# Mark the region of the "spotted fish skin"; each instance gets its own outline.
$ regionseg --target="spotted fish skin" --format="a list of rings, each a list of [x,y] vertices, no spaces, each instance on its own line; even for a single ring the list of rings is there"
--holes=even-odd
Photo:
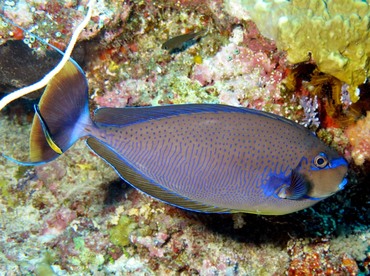
[[[31,151],[38,152],[31,161],[38,162],[48,161],[58,157],[49,145],[58,145],[63,152],[81,137],[88,136],[87,144],[133,186],[163,201],[189,210],[207,212],[244,212],[271,215],[279,215],[294,212],[308,207],[340,190],[346,184],[347,162],[305,128],[279,116],[255,110],[219,105],[182,105],[174,106],[118,109],[108,108],[97,109],[91,120],[87,106],[86,80],[80,69],[67,68],[50,86],[40,105],[40,117],[35,117]],[[62,102],[63,93],[66,88],[61,84],[72,80],[75,85],[80,82],[72,91],[78,99],[85,97],[85,104],[80,100],[71,100],[70,104]],[[59,108],[49,108],[57,104],[67,107],[64,112],[74,114],[72,121],[56,124],[53,120],[58,117],[51,113]],[[46,126],[52,141],[42,142],[40,122]],[[59,131],[62,126],[70,126],[71,130]],[[78,67],[72,63],[68,67]]]
[[[100,138],[102,142],[108,144],[134,168],[146,177],[177,194],[211,206],[217,206],[228,210],[267,214],[281,214],[305,208],[317,202],[311,199],[291,200],[281,199],[274,194],[275,190],[285,182],[289,185],[292,170],[298,166],[303,157],[310,159],[323,151],[333,159],[340,158],[337,153],[328,148],[306,129],[296,124],[276,116],[253,110],[219,106],[216,111],[212,105],[194,105],[189,107],[183,106],[187,113],[141,122],[126,126],[99,128],[94,135]],[[266,194],[266,190],[271,190],[269,186],[273,177],[280,182],[275,184],[270,194]],[[205,109],[199,113],[190,113],[193,108]],[[145,108],[140,111],[145,114]],[[343,178],[342,171],[339,178]]]

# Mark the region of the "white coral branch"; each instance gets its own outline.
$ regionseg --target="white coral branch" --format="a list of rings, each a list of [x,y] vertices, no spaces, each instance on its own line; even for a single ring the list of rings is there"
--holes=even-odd
[[[78,25],[73,34],[70,41],[68,46],[64,54],[62,59],[54,69],[47,74],[38,82],[26,87],[17,90],[1,99],[0,102],[0,110],[2,110],[6,105],[15,100],[33,92],[46,86],[49,82],[64,66],[69,59],[72,52],[79,36],[82,31],[86,26],[90,20],[92,13],[93,8],[95,4],[96,0],[90,0],[88,4],[88,11],[83,21]]]

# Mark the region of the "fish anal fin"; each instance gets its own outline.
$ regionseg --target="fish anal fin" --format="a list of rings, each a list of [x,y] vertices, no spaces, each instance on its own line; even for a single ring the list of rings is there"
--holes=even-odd
[[[91,137],[86,140],[88,145],[94,152],[100,156],[115,169],[120,176],[130,184],[143,192],[160,200],[175,206],[188,210],[200,212],[217,213],[227,213],[232,211],[230,210],[211,206],[183,197],[168,190],[151,181],[133,169],[123,158],[107,145],[92,137]]]

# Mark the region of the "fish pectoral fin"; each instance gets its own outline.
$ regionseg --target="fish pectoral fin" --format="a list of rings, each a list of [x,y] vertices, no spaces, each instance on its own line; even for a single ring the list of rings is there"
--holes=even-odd
[[[231,210],[207,205],[184,197],[162,187],[159,184],[152,181],[141,174],[133,168],[116,152],[106,144],[90,136],[86,141],[88,145],[94,152],[100,156],[115,169],[122,179],[126,180],[131,185],[145,193],[169,204],[192,211],[215,213],[226,213],[231,212]]]
[[[291,175],[290,180],[290,184],[283,184],[279,189],[276,194],[279,198],[281,198],[293,200],[298,200],[304,198],[307,194],[310,188],[310,187],[309,183],[304,176],[295,169],[293,169]]]

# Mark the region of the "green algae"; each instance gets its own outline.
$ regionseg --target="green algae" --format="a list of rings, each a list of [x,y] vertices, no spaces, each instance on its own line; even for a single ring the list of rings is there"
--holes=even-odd
[[[18,166],[18,168],[14,175],[14,178],[17,180],[21,179],[29,168],[28,166]]]
[[[133,222],[128,216],[121,216],[118,222],[118,224],[112,227],[109,232],[110,237],[110,241],[115,245],[122,247],[129,245],[130,241],[129,237],[133,230],[137,228],[137,223]]]
[[[17,195],[12,192],[9,181],[5,179],[0,179],[0,190],[2,199],[6,200],[7,204],[7,206],[11,208],[15,208],[18,204]]]
[[[8,198],[9,196],[8,183],[9,182],[4,179],[0,179],[0,188],[1,194],[3,198]]]
[[[84,239],[81,237],[77,237],[73,238],[73,240],[75,247],[76,250],[80,250],[84,249],[85,245]]]
[[[105,261],[104,255],[93,252],[88,248],[85,245],[85,241],[83,237],[74,237],[73,240],[75,250],[79,252],[78,256],[74,257],[71,260],[71,264],[79,266],[83,265],[87,267],[91,266],[95,266],[99,267],[103,265]]]
[[[55,256],[53,256],[50,252],[46,252],[44,257],[42,261],[37,264],[35,269],[34,271],[35,275],[40,276],[53,276],[57,275],[54,271],[51,266],[54,262],[55,260]]]
[[[56,275],[52,269],[49,264],[45,263],[40,263],[36,269],[35,270],[35,274],[38,276],[52,276]]]

